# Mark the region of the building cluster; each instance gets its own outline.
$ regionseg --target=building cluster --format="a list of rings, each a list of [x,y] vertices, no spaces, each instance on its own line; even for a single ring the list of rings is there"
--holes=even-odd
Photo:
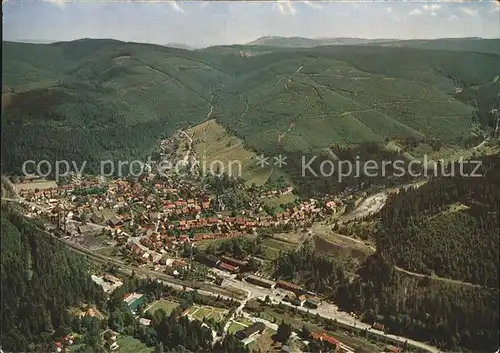
[[[202,252],[200,252],[195,255],[195,260],[209,267],[216,268],[223,270],[232,274],[238,274],[237,278],[256,285],[259,286],[270,289],[279,288],[290,292],[290,295],[285,296],[284,300],[288,301],[297,306],[305,306],[314,309],[318,308],[321,304],[321,300],[317,298],[315,293],[307,291],[300,286],[293,283],[282,280],[275,281],[252,274],[247,274],[243,273],[248,269],[248,261],[237,259],[223,255],[219,257],[214,255]]]
[[[117,351],[119,347],[118,343],[117,342],[117,336],[119,334],[109,329],[108,330],[104,332],[102,336],[102,340],[104,347],[110,351]]]
[[[233,274],[236,274],[247,269],[248,261],[244,260],[241,260],[226,256],[217,257],[217,256],[209,254],[202,252],[198,252],[195,257],[195,260],[209,267],[217,268]]]
[[[67,334],[62,340],[55,342],[56,352],[59,353],[63,353],[68,352],[69,348],[69,347],[73,345],[75,339],[73,335],[71,334]]]
[[[264,198],[279,197],[279,196],[291,194],[293,191],[293,187],[289,186],[275,190],[270,190],[262,191],[259,196],[261,197],[259,198]]]
[[[30,202],[35,202],[56,221],[61,229],[63,223],[65,235],[77,237],[101,230],[111,236],[110,246],[117,246],[122,253],[138,265],[148,265],[159,268],[164,267],[166,271],[174,274],[183,269],[184,264],[174,261],[165,255],[185,243],[194,243],[208,239],[231,238],[254,234],[262,230],[281,231],[298,227],[306,227],[343,204],[342,200],[337,198],[319,201],[311,199],[288,205],[273,215],[264,213],[259,201],[249,210],[234,212],[231,216],[219,214],[213,211],[214,200],[201,187],[184,180],[158,180],[151,176],[137,181],[118,179],[103,185],[100,179],[84,181],[77,186],[63,186],[41,190],[22,190],[21,196]],[[246,265],[235,259],[220,259],[221,263],[213,266],[232,273],[239,273]],[[290,186],[254,195],[258,198],[292,193]],[[113,286],[104,279],[94,279],[97,283],[105,288]],[[75,221],[81,221],[80,225],[66,229],[69,223]],[[105,212],[116,214],[105,222],[104,216]]]
[[[255,322],[250,326],[246,327],[246,328],[236,332],[235,334],[236,338],[240,339],[245,345],[249,344],[250,343],[256,339],[259,335],[263,333],[266,328],[265,324],[261,322]]]
[[[131,312],[135,312],[140,305],[144,302],[145,297],[142,293],[130,292],[132,293],[127,293],[123,298],[123,300],[127,305]]]
[[[92,275],[91,278],[95,283],[102,287],[103,291],[107,294],[111,293],[115,290],[123,285],[123,282],[119,279],[118,278],[108,274],[105,274],[101,276]]]
[[[82,189],[86,188],[99,187],[101,183],[97,180],[90,180],[83,182],[78,186],[74,185],[64,185],[60,186],[41,189],[21,189],[19,192],[19,196],[24,198],[28,201],[40,201],[57,198],[70,195],[76,189],[82,188]]]

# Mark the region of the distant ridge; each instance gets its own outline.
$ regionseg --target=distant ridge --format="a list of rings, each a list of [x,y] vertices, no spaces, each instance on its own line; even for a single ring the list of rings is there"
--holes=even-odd
[[[387,42],[393,42],[398,40],[392,39],[375,39],[353,38],[346,38],[342,37],[338,38],[332,37],[314,38],[294,37],[265,36],[246,44],[247,45],[261,45],[283,47],[300,47],[304,48],[321,46],[332,45],[350,45],[365,44]]]
[[[234,45],[190,51],[143,43],[130,43],[108,39],[81,39],[76,41],[41,44],[3,42],[3,88],[4,96],[2,116],[2,172],[18,173],[25,160],[61,160],[88,161],[88,167],[98,171],[100,160],[130,160],[149,155],[160,137],[172,135],[177,130],[202,123],[213,105],[214,119],[253,150],[260,152],[277,151],[297,154],[322,150],[331,145],[345,146],[364,142],[383,143],[388,139],[439,139],[450,143],[467,138],[491,121],[491,109],[496,108],[498,88],[495,77],[500,70],[500,61],[497,55],[480,53],[498,48],[498,40],[453,40],[462,51],[427,49],[430,45],[444,47],[453,41],[427,42],[411,48],[417,41],[410,41],[399,47],[382,46],[378,43],[359,45],[330,45],[313,48],[293,48]],[[469,105],[472,98],[478,100],[479,118],[472,118],[475,108]],[[303,38],[293,38],[297,41],[311,41]]]
[[[10,40],[13,42],[22,43],[41,44],[49,44],[54,43],[59,41],[55,40],[51,40],[35,39],[16,39],[14,40]]]
[[[198,49],[194,47],[184,43],[166,43],[168,44],[164,44],[164,46],[172,48],[181,49],[190,50],[194,50]]]
[[[330,37],[316,38],[294,37],[265,36],[244,45],[248,46],[265,46],[285,48],[310,48],[322,46],[347,45],[368,45],[400,47],[406,47],[433,50],[462,51],[486,53],[500,55],[500,39],[485,39],[477,37],[457,38],[419,39],[368,39],[364,38]]]

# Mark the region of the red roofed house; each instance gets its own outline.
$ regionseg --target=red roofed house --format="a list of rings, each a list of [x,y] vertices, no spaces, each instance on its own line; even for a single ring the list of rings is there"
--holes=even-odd
[[[386,347],[386,351],[393,352],[393,353],[397,353],[401,352],[401,349],[399,347],[391,346],[393,345],[389,345],[387,346]]]
[[[303,295],[299,295],[301,296],[297,296],[297,297],[293,302],[293,304],[297,306],[301,306],[305,303],[306,299],[307,298]]]
[[[281,280],[280,280],[276,282],[276,287],[285,289],[293,292],[297,292],[302,290],[301,287],[292,283]]]
[[[313,340],[314,339],[320,341],[324,341],[329,343],[337,347],[340,345],[340,341],[330,336],[325,333],[319,333],[315,332],[317,333],[312,333]]]
[[[227,271],[231,273],[238,273],[239,271],[239,267],[233,266],[229,264],[224,262],[220,262],[218,265],[219,268],[223,270]]]

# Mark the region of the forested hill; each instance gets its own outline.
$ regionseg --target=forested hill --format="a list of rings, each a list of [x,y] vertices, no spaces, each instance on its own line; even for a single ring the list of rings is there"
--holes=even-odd
[[[384,324],[387,332],[429,342],[449,352],[493,352],[499,347],[499,288],[485,288],[433,280],[408,275],[395,269],[392,264],[383,259],[378,253],[374,257],[369,257],[363,267],[359,272],[360,276],[347,288],[339,288],[338,304],[345,309],[363,312],[363,319],[370,323],[376,321]]]
[[[500,157],[496,155],[481,159],[482,167],[477,173],[485,174],[481,177],[442,177],[433,179],[418,189],[410,189],[391,196],[381,213],[380,229],[377,234],[377,248],[384,258],[407,270],[428,275],[434,274],[439,276],[491,287],[498,287],[499,283],[498,265],[499,261],[500,223]],[[471,172],[474,167],[471,163],[464,171]],[[455,174],[459,174],[458,165]]]
[[[378,224],[375,232],[377,253],[369,258],[358,272],[358,277],[348,286],[339,290],[338,303],[347,310],[358,310],[364,313],[364,319],[370,322],[376,321],[384,324],[388,332],[428,341],[450,351],[492,352],[498,348],[499,302],[499,283],[500,191],[500,159],[498,155],[481,158],[482,168],[476,172],[484,175],[480,177],[460,177],[458,164],[454,177],[435,177],[417,189],[411,188],[390,196],[381,212],[369,218]],[[464,167],[464,174],[470,174],[475,166]]]
[[[291,153],[315,150],[335,144],[384,141],[389,138],[437,138],[446,141],[464,139],[481,132],[478,126],[491,124],[492,117],[487,112],[498,105],[499,82],[492,76],[500,71],[500,57],[496,54],[470,51],[456,52],[403,47],[345,45],[311,48],[276,48],[265,46],[229,46],[191,51],[154,45],[88,39],[62,43],[38,44],[3,42],[2,131],[2,172],[19,172],[25,160],[71,160],[98,169],[100,160],[126,160],[143,159],[150,154],[159,139],[175,131],[205,121],[213,105],[212,117],[244,140],[245,145],[262,152],[276,149],[279,140],[280,148]],[[293,121],[293,129],[280,138],[290,127]]]
[[[260,46],[290,48],[309,48],[321,46],[344,45],[376,45],[392,47],[405,47],[436,50],[465,51],[483,53],[500,54],[500,39],[464,38],[447,38],[428,40],[407,40],[385,39],[342,38],[317,38],[287,37],[262,37],[245,45],[247,46]]]
[[[78,306],[80,302],[95,303],[99,307],[104,303],[103,290],[90,280],[88,265],[85,260],[63,248],[60,244],[40,231],[32,223],[25,220],[16,210],[2,203],[1,210],[1,268],[1,341],[2,349],[7,352],[53,352],[53,335],[60,328],[69,326],[72,318],[67,310],[72,306]]]

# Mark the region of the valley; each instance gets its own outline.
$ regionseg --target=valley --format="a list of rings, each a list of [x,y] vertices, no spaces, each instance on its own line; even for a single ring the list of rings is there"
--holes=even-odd
[[[99,170],[99,160],[132,160],[145,157],[153,151],[158,141],[179,129],[187,129],[210,119],[241,142],[245,148],[260,153],[315,154],[327,147],[410,139],[445,146],[456,146],[481,142],[480,122],[475,118],[466,91],[454,96],[454,79],[460,78],[462,86],[488,84],[489,95],[498,91],[498,84],[491,83],[491,74],[476,73],[476,64],[471,65],[472,55],[465,52],[458,56],[448,51],[427,51],[411,48],[382,48],[378,46],[368,46],[268,49],[264,55],[241,57],[235,53],[216,54],[209,49],[192,51],[148,45],[106,40],[81,40],[73,42],[42,45],[3,42],[5,77],[2,94],[5,99],[2,167],[4,172],[19,173],[23,163],[17,156],[38,161],[44,158],[87,161],[90,169]],[[475,53],[485,73],[500,71],[497,61],[489,54]],[[387,56],[400,61],[391,73],[383,63]],[[283,172],[295,180],[297,171],[292,164]],[[22,145],[9,136],[25,136],[30,145]],[[494,108],[486,99],[481,105],[485,111]],[[58,62],[59,68],[56,74],[49,62]],[[51,79],[30,78],[33,72]],[[446,66],[452,54],[455,66]],[[70,55],[73,50],[82,54],[77,57]],[[44,58],[33,63],[33,57]],[[227,50],[240,48],[231,45]],[[71,146],[78,142],[78,150]],[[38,86],[31,87],[34,79]],[[36,118],[41,112],[43,120]],[[56,140],[58,147],[50,145]]]
[[[2,251],[2,284],[17,284],[1,291],[7,304],[2,311],[2,347],[14,351],[102,352],[107,351],[176,352],[305,352],[489,352],[498,346],[499,138],[498,134],[499,60],[498,39],[462,39],[462,51],[455,40],[368,40],[345,38],[264,37],[246,44],[215,46],[193,50],[107,39],[86,39],[48,44],[3,42],[4,79],[2,89],[2,236],[7,248]],[[41,162],[68,161],[83,167],[81,172],[58,174],[57,169],[42,174],[39,167]],[[374,162],[376,172],[346,173],[344,167]],[[477,164],[480,178],[463,175],[464,162],[467,173]],[[400,162],[404,173],[397,175],[396,162]],[[103,160],[113,171],[104,174]]]

